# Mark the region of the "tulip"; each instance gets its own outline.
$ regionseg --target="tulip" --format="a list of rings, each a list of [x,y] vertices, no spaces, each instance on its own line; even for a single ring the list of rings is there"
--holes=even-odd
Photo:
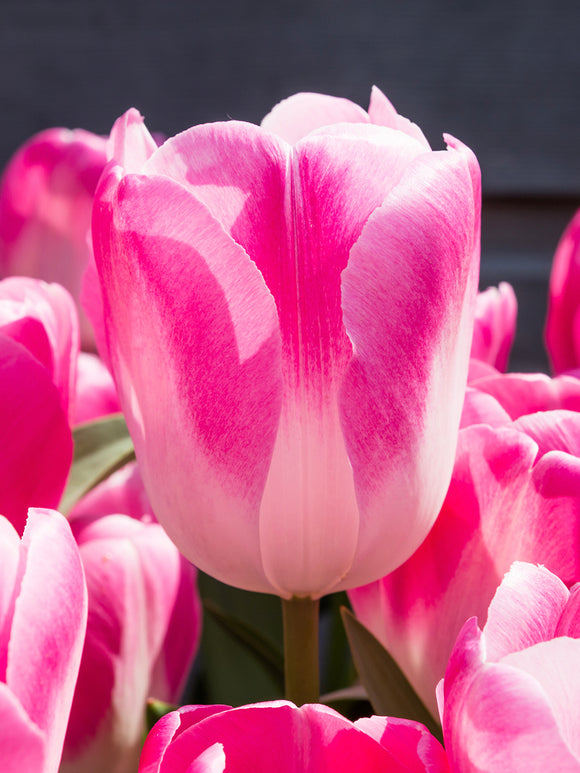
[[[23,275],[61,284],[68,289],[77,303],[81,322],[83,346],[92,348],[94,344],[90,326],[79,304],[81,281],[90,253],[88,238],[94,192],[99,178],[106,162],[106,138],[79,129],[72,131],[62,128],[52,128],[37,134],[18,150],[7,166],[0,184],[0,276]]]
[[[194,127],[157,147],[134,110],[117,121],[109,142],[114,154],[97,190],[93,220],[95,257],[102,289],[108,354],[146,487],[157,517],[183,553],[197,566],[221,580],[251,590],[312,598],[379,577],[402,562],[424,538],[441,504],[451,472],[471,338],[479,249],[479,171],[473,153],[449,136],[447,151],[431,152],[423,141],[400,129],[361,123],[337,124],[312,132],[293,145],[266,129],[235,121]]]
[[[521,417],[513,422],[491,395],[478,393],[486,399],[484,407],[480,402],[470,410],[489,419],[494,402],[493,423],[469,425],[460,430],[455,466],[447,496],[434,527],[417,552],[395,572],[363,588],[350,591],[350,598],[357,616],[391,652],[425,703],[436,712],[435,686],[443,674],[455,640],[465,620],[474,615],[485,623],[488,606],[504,574],[515,560],[541,562],[568,584],[580,580],[580,559],[577,536],[580,526],[580,414],[557,409]],[[478,394],[477,390],[469,391],[467,401]]]
[[[32,508],[21,540],[7,519],[0,517],[0,715],[0,760],[3,773],[56,773],[59,766],[65,733],[78,672],[86,625],[87,609],[86,588],[78,551],[66,520],[58,512]]]
[[[580,584],[568,591],[565,585],[545,568],[517,562],[505,577],[490,605],[485,626],[480,630],[474,617],[465,623],[454,647],[439,694],[442,703],[444,736],[451,768],[455,772],[523,770],[532,773],[577,773],[580,769],[580,668]]]
[[[558,244],[554,257],[549,285],[548,309],[545,332],[546,347],[554,372],[559,373],[580,367],[580,252],[579,248],[580,230],[580,209],[568,225]]]
[[[136,769],[144,732],[146,703],[149,696],[172,703],[179,701],[198,645],[201,628],[201,607],[196,588],[196,570],[182,557],[153,517],[135,466],[119,471],[78,504],[71,514],[71,526],[79,547],[88,585],[88,618],[86,638],[64,749],[61,773],[133,773]]]
[[[506,370],[512,344],[514,339],[517,313],[517,301],[512,286],[506,282],[501,282],[497,288],[491,287],[483,292],[478,293],[476,306],[473,337],[471,351],[471,357],[481,360],[490,364],[500,371]]]
[[[352,771],[371,771],[449,773],[445,752],[437,740],[420,723],[382,717],[365,718],[352,723],[327,706],[311,704],[298,708],[285,700],[232,708],[225,706],[187,706],[162,718],[151,731],[144,745],[138,773],[216,773],[226,770],[231,773],[253,770],[257,773],[274,770],[285,773],[290,771],[348,773]]]
[[[21,534],[29,506],[56,507],[59,503],[69,470],[72,456],[72,441],[69,422],[74,414],[74,390],[78,349],[78,323],[72,299],[63,288],[36,280],[21,278],[9,278],[0,283],[0,513],[8,517]]]
[[[115,386],[110,372],[100,358],[93,354],[85,352],[81,352],[78,359],[78,363],[76,387],[76,406],[74,423],[77,424],[95,420],[117,412],[121,410]]]

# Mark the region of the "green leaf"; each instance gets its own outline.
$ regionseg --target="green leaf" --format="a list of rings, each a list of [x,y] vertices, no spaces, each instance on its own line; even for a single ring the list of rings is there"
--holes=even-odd
[[[354,661],[362,683],[366,689],[370,701],[377,714],[414,720],[422,723],[442,742],[441,726],[425,706],[391,655],[365,626],[357,620],[349,610],[343,607],[341,612]]]
[[[121,467],[135,459],[134,448],[123,415],[119,413],[77,426],[73,431],[74,453],[72,466],[67,485],[60,504],[60,511],[67,514],[79,499]]]
[[[154,698],[149,698],[146,707],[146,722],[147,734],[157,722],[157,721],[167,714],[178,709],[177,705],[170,704]]]
[[[284,681],[284,662],[282,653],[275,645],[258,630],[227,612],[209,598],[203,600],[204,610],[226,631],[248,651],[256,657],[279,685],[282,691]]]

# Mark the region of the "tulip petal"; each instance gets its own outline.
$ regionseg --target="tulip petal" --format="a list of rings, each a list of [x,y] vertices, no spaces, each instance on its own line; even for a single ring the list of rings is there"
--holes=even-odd
[[[554,637],[562,613],[568,600],[569,593],[564,584],[552,573],[543,567],[517,561],[504,577],[489,607],[487,621],[483,630],[486,643],[486,660],[496,661],[513,651],[521,650]]]
[[[562,410],[553,411],[542,411],[531,415],[523,416],[514,422],[514,426],[523,431],[537,442],[539,447],[539,456],[550,452],[563,451],[576,457],[580,457],[580,413]]]
[[[157,149],[157,144],[146,127],[143,118],[135,108],[130,108],[113,125],[107,145],[108,158],[125,168],[126,173],[139,173],[148,159]]]
[[[87,604],[86,589],[79,554],[70,529],[64,517],[53,511],[31,508],[21,545],[26,552],[26,568],[15,607],[9,646],[6,677],[8,686],[19,700],[30,718],[46,735],[47,770],[56,770],[59,762],[81,656],[86,626]]]
[[[114,210],[110,210],[104,194],[98,226],[94,228],[95,248],[104,289],[109,338],[116,346],[111,353],[122,403],[144,479],[155,512],[176,544],[196,566],[242,587],[257,590],[271,590],[263,575],[258,550],[258,508],[271,456],[280,410],[281,373],[278,324],[274,302],[256,267],[240,247],[234,243],[205,208],[181,186],[167,179],[124,177],[115,194]],[[221,534],[220,549],[216,552],[215,531]],[[163,373],[163,380],[152,380],[151,373]]]
[[[470,378],[470,385],[495,397],[514,420],[521,416],[530,414],[540,411],[551,411],[557,409],[580,411],[580,379],[566,375],[550,379],[546,374],[521,374],[515,373],[501,374],[497,373],[492,375],[487,375]]]
[[[372,123],[388,127],[397,129],[411,136],[420,142],[426,150],[430,150],[430,146],[420,127],[404,117],[398,114],[390,101],[378,87],[372,86],[368,115]]]
[[[533,677],[542,689],[550,706],[561,737],[576,758],[580,766],[580,713],[578,709],[580,702],[580,670],[578,666],[580,659],[580,640],[563,637],[546,641],[542,641],[524,650],[505,655],[502,659],[502,664],[512,666]]]
[[[357,549],[357,566],[352,578],[361,584],[375,574],[390,571],[419,545],[440,507],[451,472],[464,389],[471,334],[469,323],[478,273],[472,258],[480,222],[473,204],[471,169],[463,151],[450,150],[419,157],[404,178],[369,219],[352,252],[342,280],[344,320],[355,351],[341,394],[342,425],[353,470],[361,513],[360,542]],[[376,551],[377,539],[386,546],[384,551]],[[389,546],[396,546],[396,554],[389,555]],[[383,309],[390,308],[393,313],[385,315]]]
[[[50,377],[50,373],[23,346],[0,334],[0,404],[2,411],[2,421],[0,425],[0,514],[7,516],[19,532],[23,530],[28,507],[32,505],[52,507],[57,506],[65,485],[72,457],[72,439],[67,417],[63,410],[60,396]]]
[[[316,93],[298,93],[278,103],[264,118],[261,123],[262,129],[277,135],[289,143],[294,144],[315,129],[329,125],[343,122],[366,123],[370,121],[369,116],[361,107],[347,99]]]
[[[58,760],[51,768],[45,767],[45,735],[31,720],[18,700],[6,685],[0,682],[0,715],[3,719],[0,723],[0,744],[3,773],[26,773],[31,772],[42,773],[46,770],[52,772],[57,770]]]

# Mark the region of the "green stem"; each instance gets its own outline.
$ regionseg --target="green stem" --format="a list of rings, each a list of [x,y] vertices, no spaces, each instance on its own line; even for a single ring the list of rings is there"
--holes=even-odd
[[[319,662],[318,641],[319,601],[308,598],[293,597],[288,600],[282,599],[284,638],[285,686],[286,699],[300,706],[306,703],[317,703],[319,699]]]

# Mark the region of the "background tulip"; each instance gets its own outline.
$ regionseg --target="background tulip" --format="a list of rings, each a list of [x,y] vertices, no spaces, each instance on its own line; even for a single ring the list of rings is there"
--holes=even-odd
[[[580,580],[580,559],[577,536],[580,523],[580,414],[563,410],[540,412],[513,421],[491,395],[483,394],[485,406],[477,405],[480,420],[488,420],[494,404],[493,424],[477,424],[460,430],[455,466],[447,496],[433,529],[415,554],[396,571],[369,586],[351,591],[349,595],[357,616],[391,652],[425,703],[435,712],[435,687],[444,672],[454,641],[465,620],[474,615],[484,624],[488,607],[501,578],[515,559],[543,563],[568,584]],[[469,391],[466,405],[470,400],[477,390]]]
[[[80,316],[83,347],[94,347],[91,328],[79,304],[81,280],[90,253],[89,234],[93,196],[98,180],[106,162],[106,138],[79,129],[72,131],[62,128],[51,128],[36,135],[20,148],[8,164],[0,184],[0,276],[22,275],[59,283],[68,289],[77,303]]]
[[[157,148],[134,110],[116,123],[111,136],[114,157],[98,189],[93,221],[95,255],[101,282],[109,356],[149,496],[158,517],[187,558],[217,578],[251,590],[315,597],[377,577],[400,563],[423,539],[439,508],[450,475],[469,352],[479,249],[479,170],[471,152],[450,137],[448,151],[430,152],[423,141],[401,130],[368,124],[338,124],[310,133],[293,146],[265,129],[235,121],[194,127]]]
[[[577,773],[580,769],[580,714],[578,710],[580,691],[580,584],[569,591],[559,579],[543,567],[517,563],[505,577],[490,605],[486,624],[481,632],[474,617],[463,626],[455,645],[439,692],[442,703],[444,736],[451,767],[454,772],[524,770],[532,772]]]
[[[78,672],[86,625],[87,608],[86,589],[78,551],[66,520],[57,512],[31,508],[22,540],[7,519],[0,517],[0,680],[0,730],[1,768],[7,773],[54,773],[58,770],[69,713]]]
[[[298,770],[308,772],[327,770],[337,773],[367,770],[387,770],[394,773],[411,771],[438,773],[448,773],[445,751],[420,723],[375,716],[352,723],[326,706],[311,704],[299,708],[288,702],[278,701],[232,708],[225,706],[187,706],[162,718],[148,735],[138,769],[140,773],[183,773],[194,770],[201,773],[227,770],[236,773],[251,769],[257,773],[276,770],[282,773]]]
[[[580,317],[579,313],[580,303],[580,211],[578,211],[562,235],[554,256],[549,286],[548,308],[545,332],[546,347],[554,372],[558,373],[580,367]]]
[[[492,365],[500,371],[506,371],[510,352],[515,335],[517,312],[517,301],[512,286],[506,282],[501,282],[497,288],[491,287],[484,291],[479,293],[477,297],[471,353],[471,357],[484,361]]]
[[[170,702],[179,702],[198,644],[201,631],[201,607],[196,587],[196,570],[181,556],[152,515],[136,467],[131,466],[116,473],[78,504],[71,515],[71,525],[78,544],[87,580],[89,605],[86,639],[65,744],[61,773],[91,772],[130,773],[136,769],[144,732],[146,701],[151,697]]]
[[[72,441],[69,423],[74,415],[74,392],[79,341],[76,312],[70,295],[60,286],[24,278],[10,278],[0,283],[0,511],[22,532],[29,506],[57,507],[70,469],[72,455]]]

